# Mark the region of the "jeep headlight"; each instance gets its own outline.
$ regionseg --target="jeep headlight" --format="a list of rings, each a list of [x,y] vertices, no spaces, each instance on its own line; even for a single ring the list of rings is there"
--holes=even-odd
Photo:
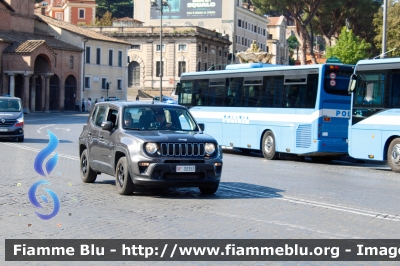
[[[155,143],[147,143],[145,146],[146,151],[151,154],[152,154],[156,153],[158,149],[158,145]]]
[[[206,154],[210,155],[210,154],[214,153],[215,149],[215,145],[212,143],[205,143],[205,150]]]

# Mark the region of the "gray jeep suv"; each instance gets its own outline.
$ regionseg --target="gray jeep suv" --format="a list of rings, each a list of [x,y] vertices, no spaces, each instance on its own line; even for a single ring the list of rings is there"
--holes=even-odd
[[[222,169],[222,151],[215,139],[203,133],[204,125],[197,123],[186,107],[161,103],[123,102],[102,102],[95,105],[79,138],[80,171],[83,182],[90,183],[95,181],[98,174],[103,173],[115,176],[116,186],[119,193],[124,195],[133,193],[136,187],[198,187],[203,194],[212,194],[216,192],[219,185]]]

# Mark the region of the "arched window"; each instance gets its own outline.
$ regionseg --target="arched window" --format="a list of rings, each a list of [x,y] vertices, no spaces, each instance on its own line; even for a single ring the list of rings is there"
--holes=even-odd
[[[73,69],[74,61],[74,57],[72,56],[70,56],[70,69]]]

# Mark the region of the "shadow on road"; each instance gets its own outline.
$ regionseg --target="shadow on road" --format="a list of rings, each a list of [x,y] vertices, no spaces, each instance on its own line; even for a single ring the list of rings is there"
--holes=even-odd
[[[173,199],[177,198],[182,199],[224,199],[265,198],[279,198],[283,196],[278,193],[284,192],[284,190],[254,184],[238,182],[220,182],[218,191],[213,195],[202,195],[197,187],[191,188],[170,188],[166,189],[142,188],[136,188],[134,194],[128,196],[141,197],[152,197],[169,199]],[[100,185],[110,185],[115,186],[115,180],[102,180],[93,184]]]
[[[10,138],[0,139],[0,143],[4,142],[5,143],[9,142],[18,143],[22,145],[25,143],[48,143],[49,141],[49,139],[44,139],[26,138],[25,136],[24,141],[25,142],[18,142],[16,138]],[[59,143],[73,143],[72,141],[66,140],[59,140]]]
[[[24,143],[48,143],[49,141],[49,139],[41,139],[29,138],[25,138],[24,141]],[[59,143],[73,143],[72,141],[66,140],[59,140]]]

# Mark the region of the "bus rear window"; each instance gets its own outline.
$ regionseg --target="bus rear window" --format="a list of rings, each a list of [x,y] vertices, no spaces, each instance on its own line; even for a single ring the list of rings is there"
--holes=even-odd
[[[354,68],[350,66],[334,65],[326,65],[324,76],[324,89],[326,93],[338,95],[348,95],[348,88],[350,77],[353,72]]]

